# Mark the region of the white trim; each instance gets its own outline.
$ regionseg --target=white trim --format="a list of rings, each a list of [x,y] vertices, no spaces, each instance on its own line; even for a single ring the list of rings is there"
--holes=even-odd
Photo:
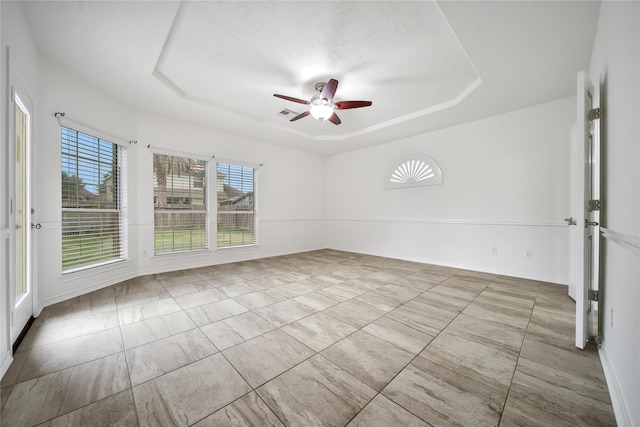
[[[5,352],[4,359],[0,367],[0,379],[2,379],[8,370],[11,365],[13,361],[11,345],[10,344],[9,349],[6,353]]]
[[[130,141],[101,130],[92,126],[89,126],[69,118],[58,116],[56,116],[59,125],[93,136],[123,147],[129,147]]]
[[[407,223],[430,224],[461,225],[497,226],[513,226],[536,227],[567,227],[567,224],[563,222],[554,223],[546,222],[522,221],[498,221],[476,220],[454,219],[428,219],[406,218],[401,219],[381,218],[362,219],[348,218],[327,218],[326,222],[350,222],[373,223],[397,223],[402,224]]]
[[[609,391],[617,425],[623,427],[627,426],[632,427],[632,421],[630,407],[625,400],[616,375],[614,370],[607,355],[605,346],[599,347],[598,351],[605,378]]]
[[[258,222],[270,223],[283,222],[322,222],[327,220],[323,218],[267,218],[265,219],[259,219]]]
[[[635,253],[640,255],[640,238],[629,234],[616,232],[612,230],[608,229],[604,227],[600,227],[600,230],[602,237],[615,243]]]

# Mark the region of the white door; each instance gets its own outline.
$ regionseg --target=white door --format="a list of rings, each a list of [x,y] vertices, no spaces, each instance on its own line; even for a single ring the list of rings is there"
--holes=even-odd
[[[32,107],[31,100],[22,86],[17,84],[11,86],[10,119],[10,161],[12,166],[11,179],[10,211],[11,217],[10,227],[11,231],[10,236],[12,249],[10,291],[11,313],[11,343],[15,344],[23,330],[32,317],[33,313],[32,237],[34,229],[40,225],[32,222],[33,210],[31,199],[32,170],[31,165],[31,127]]]
[[[589,114],[593,109],[593,87],[585,72],[579,72],[578,76],[577,107],[577,122],[575,128],[575,137],[572,149],[572,163],[575,169],[573,194],[572,195],[575,208],[576,233],[572,245],[573,252],[572,257],[576,264],[574,269],[575,279],[576,323],[576,347],[584,348],[589,339],[597,335],[597,303],[595,299],[598,289],[599,265],[599,161],[599,120]]]
[[[569,192],[570,196],[569,205],[569,217],[564,219],[569,226],[569,270],[568,293],[573,300],[576,300],[576,283],[582,278],[582,267],[583,249],[577,249],[582,248],[583,240],[582,229],[577,227],[578,207],[582,201],[582,191],[577,198],[576,187],[584,177],[582,167],[577,167],[577,151],[578,147],[576,139],[576,124],[570,130],[569,148],[570,152],[570,187]]]

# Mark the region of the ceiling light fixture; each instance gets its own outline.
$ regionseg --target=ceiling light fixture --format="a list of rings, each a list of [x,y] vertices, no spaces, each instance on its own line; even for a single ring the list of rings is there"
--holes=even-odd
[[[312,117],[319,121],[324,121],[331,117],[334,113],[334,106],[332,102],[326,99],[321,97],[321,94],[317,94],[312,97],[310,102],[311,106],[309,111]]]

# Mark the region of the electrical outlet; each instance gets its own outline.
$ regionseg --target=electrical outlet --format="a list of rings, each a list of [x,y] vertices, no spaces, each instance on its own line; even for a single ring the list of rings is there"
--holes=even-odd
[[[530,249],[526,251],[525,255],[527,259],[532,259],[533,257],[533,253],[532,249]]]
[[[491,254],[493,255],[497,255],[498,251],[497,247],[491,247]]]

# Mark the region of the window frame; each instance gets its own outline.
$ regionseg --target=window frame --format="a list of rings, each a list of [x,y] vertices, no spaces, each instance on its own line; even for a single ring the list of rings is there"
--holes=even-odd
[[[238,249],[243,249],[256,247],[259,245],[258,196],[258,171],[263,165],[258,165],[230,160],[216,158],[215,166],[216,176],[216,250],[220,250],[224,251]],[[253,208],[251,211],[220,211],[219,191],[220,185],[224,186],[224,179],[222,182],[218,179],[219,169],[219,165],[226,165],[230,167],[252,169],[252,174],[253,182],[252,186]],[[220,218],[221,212],[223,216],[234,214],[241,214],[253,215],[253,238],[252,242],[243,244],[229,245],[220,246],[220,227]],[[249,195],[249,192],[244,193]]]
[[[211,250],[210,227],[209,223],[211,214],[210,204],[209,181],[209,174],[211,159],[201,156],[193,154],[166,150],[159,150],[154,148],[152,150],[152,182],[153,204],[153,239],[152,244],[154,257],[161,256],[187,254],[191,254],[199,252],[207,252]],[[190,210],[180,211],[168,206],[164,209],[158,210],[156,204],[156,168],[155,156],[166,156],[185,160],[203,162],[204,175],[201,180],[197,180],[195,175],[189,175],[189,191],[197,191],[201,190],[204,201],[202,210]],[[156,236],[157,214],[177,215],[182,214],[204,214],[204,229],[203,233],[204,241],[204,247],[180,248],[176,250],[174,241],[173,250],[165,250],[159,251],[156,246],[157,238]],[[168,199],[177,200],[182,197],[166,195]],[[197,183],[201,184],[201,186],[193,185]]]
[[[128,260],[128,217],[127,200],[128,196],[127,171],[127,147],[116,138],[104,133],[86,127],[74,122],[58,119],[60,126],[60,138],[61,172],[65,173],[63,157],[79,158],[80,134],[96,141],[96,148],[102,143],[112,144],[116,158],[115,165],[115,176],[116,208],[101,208],[63,207],[62,181],[60,186],[61,216],[61,257],[60,268],[63,276],[114,264]],[[113,224],[117,224],[118,238],[118,257],[98,259],[94,262],[65,268],[64,234],[65,230],[64,212],[87,213],[116,213],[119,217]],[[64,128],[75,134],[76,156],[64,151]],[[100,160],[92,160],[98,162]]]

